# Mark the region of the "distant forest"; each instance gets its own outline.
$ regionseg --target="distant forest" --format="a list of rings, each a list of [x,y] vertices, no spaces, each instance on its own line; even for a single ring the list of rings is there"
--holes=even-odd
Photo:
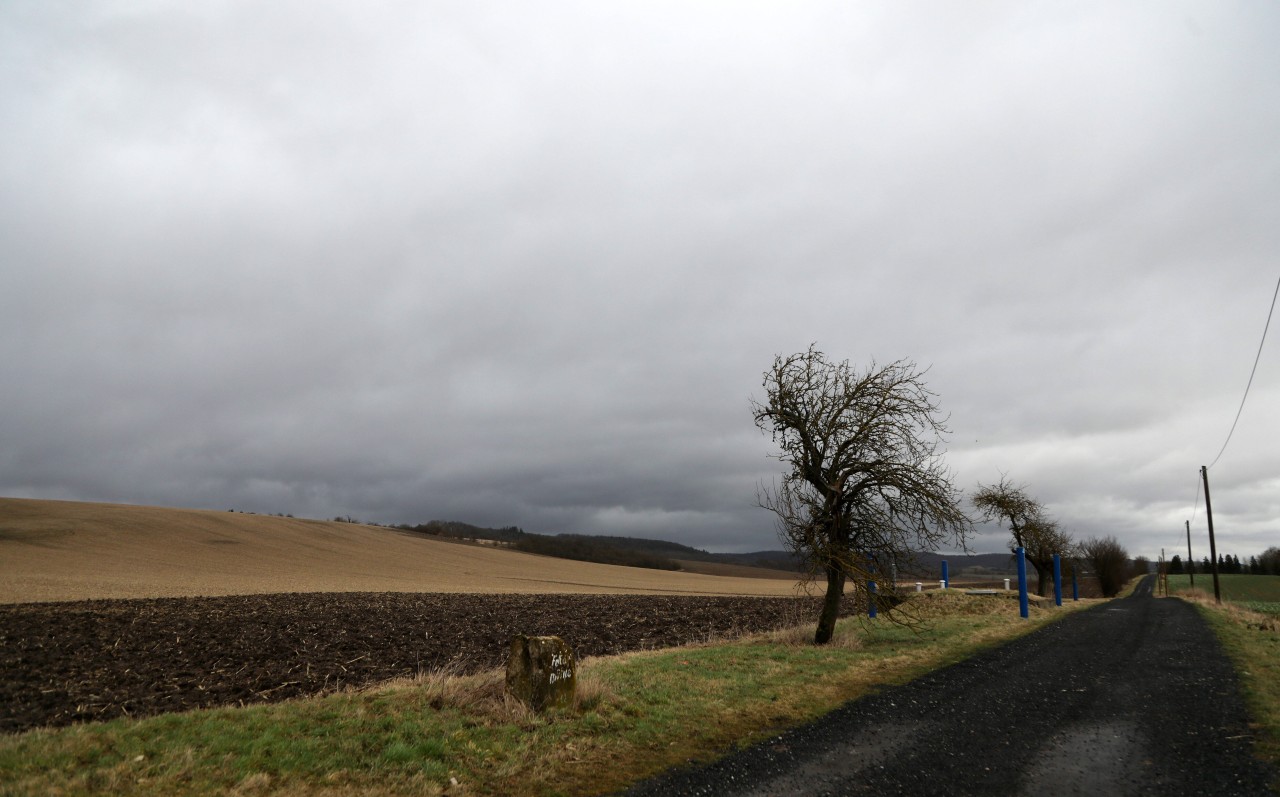
[[[405,531],[469,541],[484,541],[524,552],[580,561],[673,571],[682,570],[679,561],[695,561],[758,567],[800,573],[804,564],[788,551],[776,550],[737,554],[709,552],[670,541],[631,537],[570,534],[550,535],[526,532],[518,527],[484,528],[457,521],[434,520],[413,526],[402,524],[394,527]],[[918,551],[898,573],[899,578],[938,579],[942,561],[948,560],[951,577],[989,577],[1011,575],[1016,572],[1014,557],[1009,552],[982,554],[948,555]],[[1280,549],[1272,547],[1258,557],[1243,561],[1232,555],[1219,555],[1219,572],[1226,573],[1280,574]],[[1183,573],[1191,570],[1179,555],[1174,555],[1170,561],[1169,573]],[[1207,557],[1194,564],[1194,572],[1208,572],[1210,565]],[[1135,564],[1142,569],[1155,569],[1141,557]],[[339,517],[335,520],[357,522],[352,519]]]
[[[682,569],[677,560],[687,560],[752,566],[793,571],[798,571],[798,564],[791,555],[783,551],[766,551],[742,554],[717,554],[668,541],[628,537],[569,534],[548,535],[526,532],[515,526],[499,528],[483,528],[460,522],[434,520],[417,526],[400,525],[401,530],[463,540],[488,541],[525,552],[580,561],[674,571]]]

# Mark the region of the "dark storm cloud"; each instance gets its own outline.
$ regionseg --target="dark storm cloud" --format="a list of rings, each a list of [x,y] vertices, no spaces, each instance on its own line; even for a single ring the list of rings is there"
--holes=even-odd
[[[756,486],[779,472],[746,407],[772,357],[818,341],[831,355],[860,364],[914,357],[951,414],[950,460],[964,488],[1009,475],[1026,483],[1076,535],[1115,533],[1141,554],[1175,543],[1195,500],[1194,470],[1217,454],[1244,386],[1276,276],[1280,109],[1279,14],[1260,4],[901,5],[381,4],[341,7],[155,4],[102,4],[89,11],[13,3],[0,20],[0,494],[206,506],[396,522],[446,518],[535,530],[649,534],[707,547],[748,550],[775,546],[769,517],[753,506]],[[1227,547],[1246,554],[1275,541],[1280,480],[1271,451],[1280,378],[1271,346],[1213,490]]]

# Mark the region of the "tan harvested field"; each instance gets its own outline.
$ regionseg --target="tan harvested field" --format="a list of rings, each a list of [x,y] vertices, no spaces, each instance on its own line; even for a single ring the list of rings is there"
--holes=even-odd
[[[795,583],[799,574],[777,569],[691,560],[682,560],[676,559],[676,563],[684,571],[709,575],[751,578],[780,579]]]
[[[304,592],[559,593],[782,596],[795,594],[793,580],[672,572],[575,562],[483,546],[467,545],[394,529],[345,523],[226,512],[93,503],[0,498],[0,604],[110,598],[202,596]]]

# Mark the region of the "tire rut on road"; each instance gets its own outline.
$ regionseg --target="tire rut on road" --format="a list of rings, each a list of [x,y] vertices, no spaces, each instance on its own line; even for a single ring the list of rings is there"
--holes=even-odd
[[[843,795],[847,794],[1012,795],[1267,794],[1271,770],[1251,755],[1251,734],[1234,671],[1208,626],[1193,607],[1178,600],[1154,600],[1149,577],[1130,596],[1078,613],[1003,646],[911,682],[850,703],[823,718],[703,768],[674,771],[631,788],[626,795]]]

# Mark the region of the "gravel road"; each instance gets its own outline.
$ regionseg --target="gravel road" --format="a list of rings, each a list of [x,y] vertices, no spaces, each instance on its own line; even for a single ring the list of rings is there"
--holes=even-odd
[[[1235,676],[1211,631],[1194,608],[1181,601],[1153,599],[1150,577],[1129,597],[1079,612],[1030,635],[962,663],[848,704],[828,716],[703,768],[678,770],[634,786],[626,795],[1003,795],[1264,795],[1273,772],[1250,755],[1251,736]]]

